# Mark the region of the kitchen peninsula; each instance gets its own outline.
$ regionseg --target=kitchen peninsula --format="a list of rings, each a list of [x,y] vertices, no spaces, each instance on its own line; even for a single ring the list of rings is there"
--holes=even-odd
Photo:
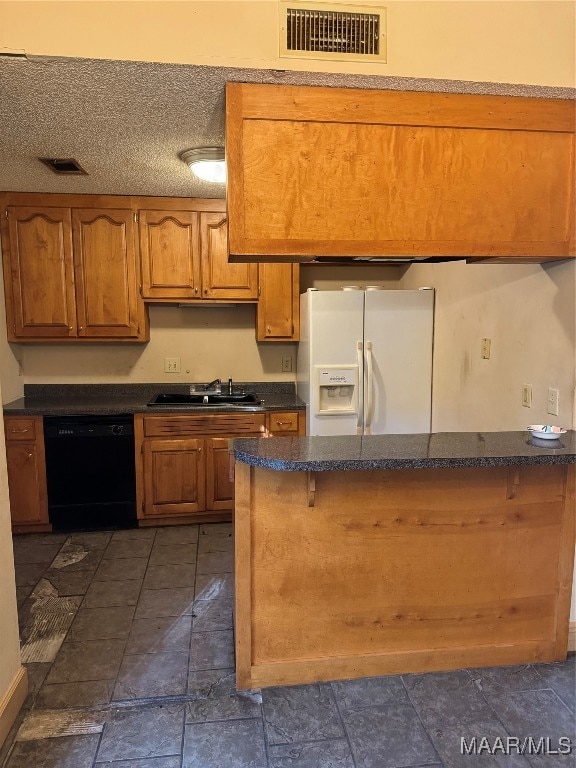
[[[576,433],[570,430],[558,441],[536,441],[523,432],[463,433],[234,440],[236,496],[236,683],[239,689],[385,674],[562,660],[566,657],[574,549],[574,514]]]

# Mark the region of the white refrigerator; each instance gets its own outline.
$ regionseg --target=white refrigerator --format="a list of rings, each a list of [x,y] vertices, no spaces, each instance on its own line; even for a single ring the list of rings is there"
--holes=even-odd
[[[328,291],[309,289],[301,298],[301,336],[297,359],[297,394],[307,405],[307,435],[332,435],[426,433],[431,429],[432,363],[434,312],[434,293],[432,289],[408,290],[346,290]]]

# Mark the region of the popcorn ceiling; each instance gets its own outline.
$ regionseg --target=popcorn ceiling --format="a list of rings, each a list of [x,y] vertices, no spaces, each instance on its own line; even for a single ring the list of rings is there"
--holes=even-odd
[[[224,144],[224,86],[227,81],[381,89],[524,96],[547,98],[574,98],[575,89],[539,86],[358,75],[78,59],[39,58],[13,59],[0,57],[0,143],[3,159],[0,169],[0,190],[13,191],[205,197],[224,197],[224,187],[195,180],[178,156],[183,149]],[[89,172],[88,176],[57,177],[38,161],[37,157],[73,157]]]

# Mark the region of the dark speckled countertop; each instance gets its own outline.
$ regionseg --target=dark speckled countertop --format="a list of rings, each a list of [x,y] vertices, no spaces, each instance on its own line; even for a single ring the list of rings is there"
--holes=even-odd
[[[576,463],[576,432],[570,430],[558,441],[533,440],[528,432],[511,432],[455,432],[428,434],[291,438],[249,439],[237,439],[232,443],[235,460],[254,466],[283,471],[309,471],[476,467],[536,464],[555,464]]]
[[[26,385],[24,389],[24,397],[3,405],[4,415],[112,415],[142,412],[158,414],[170,412],[195,413],[220,413],[225,412],[242,413],[241,409],[218,406],[214,407],[201,405],[148,407],[147,402],[158,393],[187,393],[190,385],[145,383],[145,384]],[[249,410],[305,410],[305,404],[296,396],[294,382],[234,382],[234,386],[256,394],[258,398],[264,402]]]

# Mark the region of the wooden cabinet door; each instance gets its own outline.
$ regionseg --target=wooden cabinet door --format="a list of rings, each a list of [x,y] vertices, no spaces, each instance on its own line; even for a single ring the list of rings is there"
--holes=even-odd
[[[78,336],[88,338],[139,338],[144,334],[143,303],[139,295],[139,287],[135,245],[135,229],[133,214],[130,210],[96,209],[72,209],[72,223],[78,323]]]
[[[225,213],[200,213],[202,266],[202,297],[208,299],[257,300],[257,264],[229,264],[228,259],[227,221]]]
[[[257,314],[257,341],[299,341],[299,268],[298,264],[266,263],[260,263],[258,267],[259,271],[259,292]]]
[[[230,478],[230,459],[228,445],[230,441],[226,438],[206,438],[206,445],[207,457],[206,466],[206,509],[211,511],[230,510],[234,509],[234,482]]]
[[[65,338],[76,335],[76,312],[73,279],[72,242],[70,209],[64,208],[9,206],[7,211],[9,243],[4,242],[5,275],[9,340],[16,340],[29,337],[46,338]]]
[[[192,299],[201,297],[199,213],[184,211],[170,211],[140,210],[139,215],[139,226],[143,297],[151,299]]]
[[[143,441],[144,470],[144,506],[143,515],[148,517],[183,515],[200,512],[205,509],[205,474],[204,441],[197,439],[160,439]]]
[[[13,528],[17,531],[20,527],[43,526],[43,530],[49,530],[45,461],[42,417],[31,418],[5,417],[5,427],[7,466],[11,516]]]
[[[563,258],[574,254],[574,144],[575,114],[573,100],[520,97],[227,83],[226,96],[226,131],[230,257],[250,255],[265,262],[272,255],[287,262],[318,256],[343,257],[492,257],[532,259]]]

